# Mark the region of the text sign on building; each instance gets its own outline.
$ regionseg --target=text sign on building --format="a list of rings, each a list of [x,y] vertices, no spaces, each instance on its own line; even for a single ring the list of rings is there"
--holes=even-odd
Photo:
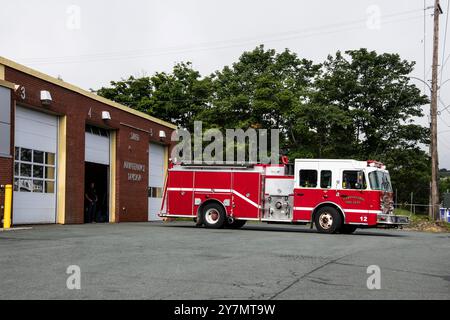
[[[142,174],[140,174],[145,172],[145,165],[137,163],[126,161],[124,161],[123,168],[129,170],[130,170],[134,172],[128,172],[127,174],[129,182],[130,181],[141,181],[142,179]]]
[[[130,137],[129,135],[130,140],[139,141],[140,141],[140,135],[136,133],[132,132],[130,132]]]

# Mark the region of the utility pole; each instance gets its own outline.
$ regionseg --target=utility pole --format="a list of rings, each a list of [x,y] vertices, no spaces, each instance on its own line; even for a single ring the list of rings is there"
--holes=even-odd
[[[432,83],[431,87],[432,91],[431,102],[431,148],[432,169],[431,195],[431,214],[430,218],[434,221],[437,220],[439,213],[439,184],[438,186],[439,174],[438,154],[437,145],[437,118],[438,90],[437,80],[438,76],[438,60],[439,38],[439,16],[442,12],[440,5],[439,0],[435,0],[434,11],[434,24],[433,47],[432,72]]]

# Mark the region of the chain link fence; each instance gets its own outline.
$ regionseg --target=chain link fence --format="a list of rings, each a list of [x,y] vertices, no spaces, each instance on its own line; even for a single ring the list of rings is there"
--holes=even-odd
[[[430,215],[430,210],[433,211],[434,207],[428,204],[405,203],[396,203],[398,204],[394,204],[394,208],[397,209],[401,209],[409,211],[413,215],[419,214],[420,215]],[[439,212],[437,215],[439,220],[442,221],[450,222],[449,218],[449,214],[450,208],[443,208],[441,207]],[[432,216],[434,216],[434,212],[432,212]]]

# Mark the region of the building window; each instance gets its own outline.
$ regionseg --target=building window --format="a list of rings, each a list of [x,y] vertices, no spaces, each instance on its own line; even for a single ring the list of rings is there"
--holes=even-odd
[[[47,152],[19,147],[15,147],[14,174],[14,191],[23,192],[46,193],[55,193],[55,153]]]
[[[317,186],[317,171],[315,170],[300,170],[299,177],[300,175],[300,187],[309,188],[316,188]]]
[[[90,125],[86,125],[85,128],[85,132],[100,136],[107,137],[109,137],[109,131],[105,129],[98,127],[97,127]]]
[[[162,198],[162,188],[160,187],[148,187],[148,197],[151,198]]]

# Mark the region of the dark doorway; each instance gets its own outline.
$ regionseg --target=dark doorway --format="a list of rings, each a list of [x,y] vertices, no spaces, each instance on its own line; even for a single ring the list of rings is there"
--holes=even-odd
[[[85,223],[96,222],[109,222],[109,209],[108,174],[108,165],[86,162],[85,163],[85,215],[84,219]],[[94,198],[90,200],[98,200],[91,203],[87,198]]]

